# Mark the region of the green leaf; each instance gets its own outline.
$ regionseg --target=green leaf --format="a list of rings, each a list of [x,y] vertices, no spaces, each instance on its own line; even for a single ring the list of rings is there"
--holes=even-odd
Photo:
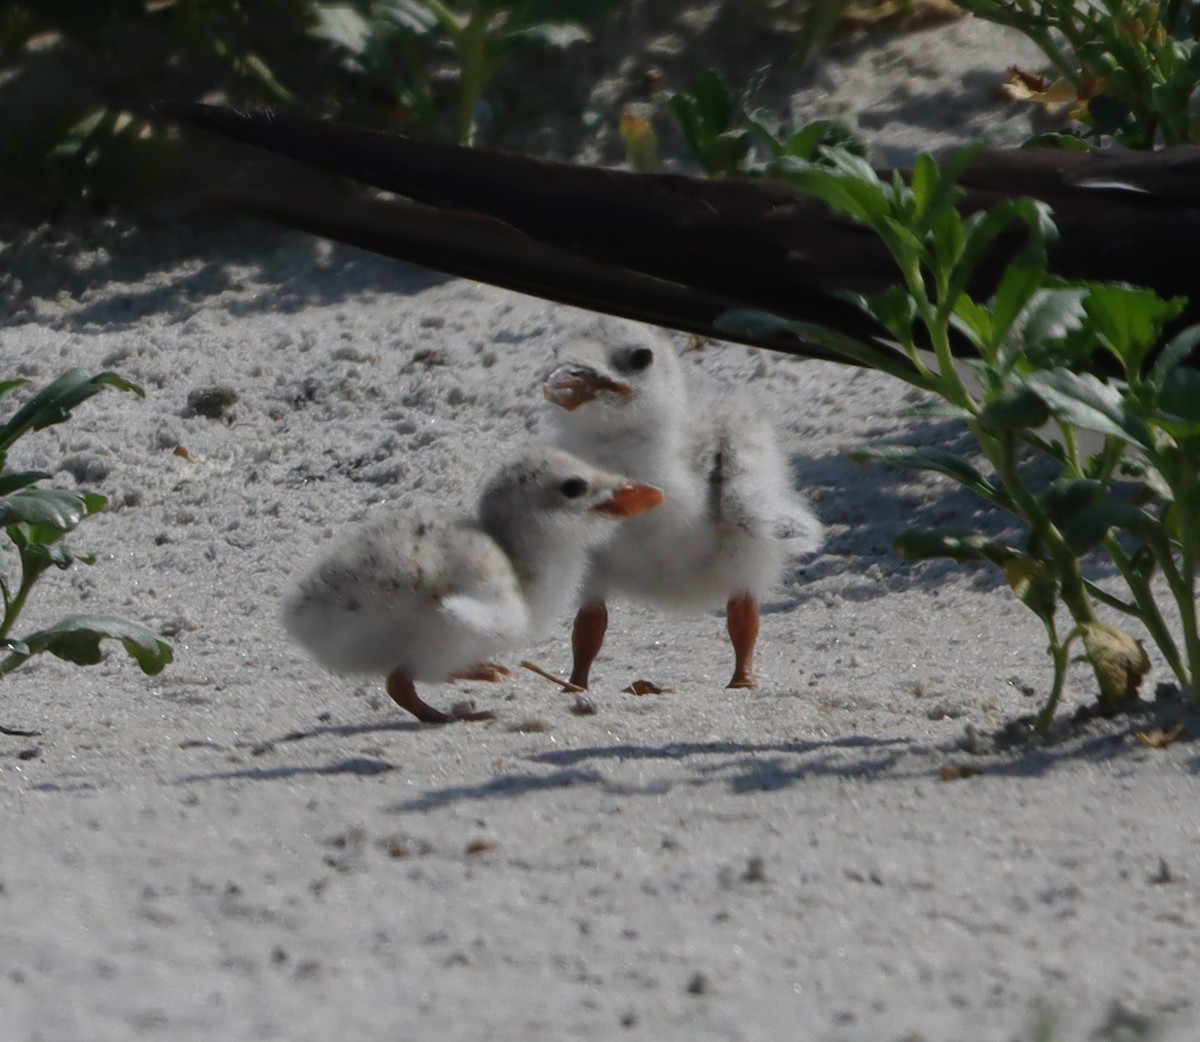
[[[1042,506],[1050,520],[1057,524],[1069,515],[1084,509],[1095,503],[1102,488],[1100,481],[1089,479],[1060,479],[1049,486],[1040,498]]]
[[[1158,355],[1152,368],[1149,378],[1152,383],[1161,385],[1172,370],[1190,358],[1200,340],[1200,325],[1194,325],[1183,330],[1171,339]]]
[[[380,16],[418,37],[426,36],[435,30],[439,24],[438,16],[421,0],[381,0],[378,10]],[[453,23],[452,27],[457,30],[457,23]]]
[[[899,532],[893,543],[893,549],[902,558],[909,561],[949,558],[959,562],[976,561],[985,561],[1003,566],[1006,562],[1021,555],[1018,551],[982,534],[968,531],[940,529],[928,526],[911,526]]]
[[[0,476],[0,496],[6,496],[20,489],[35,483],[40,480],[49,479],[52,475],[46,472],[36,471],[25,471],[21,472],[12,472]]]
[[[564,50],[576,44],[590,42],[593,37],[581,26],[572,22],[543,22],[524,27],[506,34],[508,38],[524,40],[552,49]]]
[[[1005,373],[1024,359],[1036,366],[1045,356],[1050,348],[1067,346],[1070,338],[1081,330],[1086,316],[1083,303],[1087,293],[1086,288],[1073,286],[1051,286],[1037,290],[1014,319],[1005,336],[1001,338],[997,358],[997,365]],[[1088,338],[1087,354],[1095,349],[1094,339]]]
[[[1145,357],[1159,339],[1165,324],[1182,313],[1184,302],[1180,297],[1169,301],[1160,298],[1152,291],[1124,285],[1092,284],[1084,302],[1084,308],[1105,345],[1122,363],[1131,378],[1140,372]]]
[[[1025,554],[1015,553],[1003,565],[1006,578],[1015,596],[1048,625],[1052,625],[1057,608],[1061,586],[1059,579],[1050,567],[1044,562]]]
[[[57,534],[71,530],[86,517],[103,507],[105,499],[97,495],[57,489],[35,489],[27,488],[0,498],[0,527],[19,523],[46,528]]]
[[[142,388],[113,372],[103,372],[92,376],[82,369],[75,368],[67,371],[32,397],[0,429],[0,448],[6,448],[27,431],[41,429],[64,421],[69,417],[74,406],[98,393],[107,386],[145,396]]]
[[[0,399],[6,397],[13,390],[19,387],[27,385],[29,381],[24,379],[14,379],[12,380],[0,381]]]
[[[864,446],[851,451],[850,458],[857,463],[872,461],[892,466],[939,473],[950,478],[996,505],[1008,507],[1008,497],[1004,491],[990,482],[967,461],[950,453],[935,448],[899,446]]]
[[[706,125],[717,131],[725,130],[731,125],[734,105],[733,93],[727,78],[715,67],[708,67],[700,72],[692,82],[692,92],[696,100],[700,116]]]
[[[1077,427],[1114,437],[1146,449],[1153,448],[1153,439],[1143,421],[1125,411],[1121,389],[1093,375],[1059,368],[1035,371],[1024,378],[1025,385],[1039,395],[1057,419]]]
[[[171,646],[145,627],[112,616],[79,614],[67,616],[48,628],[26,635],[22,639],[29,651],[24,657],[45,651],[78,665],[91,665],[100,662],[102,658],[100,643],[104,638],[119,640],[145,673],[151,675],[159,673],[174,658]]]
[[[355,56],[360,56],[365,53],[371,41],[373,32],[371,24],[358,10],[348,4],[317,4],[314,11],[316,23],[311,32],[313,36],[327,41]]]
[[[1008,387],[1002,394],[988,403],[982,411],[979,418],[981,424],[987,429],[1024,429],[1040,427],[1050,419],[1050,409],[1041,396],[1029,388],[1018,385]]]
[[[1161,527],[1158,521],[1141,509],[1126,503],[1103,501],[1063,516],[1055,522],[1072,551],[1078,556],[1083,556],[1101,543],[1112,529],[1120,528],[1144,539],[1158,534]]]
[[[860,306],[877,321],[900,343],[911,343],[913,339],[912,328],[917,314],[916,303],[902,285],[892,285],[874,294],[855,298]]]
[[[1189,434],[1200,432],[1200,371],[1188,366],[1181,366],[1173,369],[1165,379],[1158,394],[1158,407],[1164,415],[1150,417],[1151,421],[1167,427],[1177,436],[1185,436]]]
[[[865,366],[887,373],[925,390],[936,390],[939,378],[931,374],[920,372],[901,356],[834,330],[810,323],[799,322],[752,309],[731,309],[718,316],[714,323],[717,328],[740,334],[764,334],[786,332],[793,334],[799,341],[817,344]]]
[[[1012,264],[1007,267],[991,301],[992,325],[997,340],[1004,337],[1020,315],[1028,315],[1028,309],[1042,285],[1046,274],[1044,267],[1024,264]]]
[[[839,150],[828,154],[829,166],[811,165],[790,171],[789,179],[798,189],[823,201],[833,209],[865,224],[871,224],[882,219],[889,211],[885,188],[867,162],[860,157],[852,156]]]

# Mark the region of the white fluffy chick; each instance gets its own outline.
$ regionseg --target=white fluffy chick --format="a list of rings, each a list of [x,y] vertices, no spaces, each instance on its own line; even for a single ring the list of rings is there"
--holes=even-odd
[[[823,528],[794,488],[776,435],[757,409],[736,397],[689,387],[673,347],[646,326],[605,317],[585,325],[556,351],[556,365],[543,386],[557,427],[556,443],[591,462],[663,488],[667,504],[660,510],[622,526],[614,538],[594,552],[581,608],[574,623],[572,683],[585,689],[607,627],[607,599],[615,593],[676,610],[707,610],[724,605],[735,659],[731,688],[754,688],[753,656],[759,628],[759,602],[777,581],[789,556],[815,552],[822,544]]]
[[[388,693],[397,704],[424,722],[443,723],[458,719],[490,719],[492,713],[447,714],[426,704],[415,690],[415,682],[457,679],[496,679],[501,671],[489,659],[547,630],[558,616],[574,607],[587,564],[587,552],[615,534],[618,519],[632,517],[661,504],[661,490],[602,470],[554,447],[543,446],[526,451],[497,472],[484,490],[475,517],[385,516],[366,523],[339,545],[287,594],[283,607],[284,628],[320,663],[335,672],[386,674]]]

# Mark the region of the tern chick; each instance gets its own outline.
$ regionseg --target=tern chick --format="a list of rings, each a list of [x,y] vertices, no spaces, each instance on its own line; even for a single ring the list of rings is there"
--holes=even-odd
[[[724,605],[736,663],[729,688],[754,688],[753,655],[759,628],[759,601],[776,583],[789,556],[817,551],[823,539],[822,526],[793,487],[776,435],[757,410],[744,403],[689,387],[673,348],[645,326],[604,317],[587,324],[557,352],[557,363],[544,385],[545,398],[561,408],[553,410],[559,445],[591,462],[663,488],[667,502],[662,509],[621,527],[614,538],[594,552],[581,608],[574,622],[572,683],[586,689],[592,664],[601,647],[607,625],[607,599],[615,593],[675,610],[705,610]]]
[[[546,630],[560,614],[574,607],[587,564],[587,552],[615,534],[618,519],[632,517],[663,503],[660,489],[601,470],[557,448],[546,446],[526,451],[497,472],[482,493],[475,517],[391,516],[372,520],[352,534],[291,589],[283,604],[284,627],[319,663],[336,672],[384,674],[391,699],[422,721],[441,724],[457,719],[489,719],[492,713],[449,714],[428,706],[416,692],[415,682],[494,678],[498,670],[488,660]]]

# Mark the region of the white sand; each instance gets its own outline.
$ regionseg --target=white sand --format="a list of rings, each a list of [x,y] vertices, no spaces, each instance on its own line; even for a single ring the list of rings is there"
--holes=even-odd
[[[76,534],[102,560],[44,581],[21,629],[82,609],[117,613],[172,634],[176,663],[148,679],[118,650],[91,670],[42,659],[5,680],[1,724],[41,729],[40,739],[0,738],[0,1038],[17,1042],[280,1040],[837,1039],[1002,1042],[1023,1037],[1040,1002],[1062,1013],[1061,1038],[1083,1038],[1117,1009],[1166,1016],[1175,1038],[1194,1038],[1200,940],[1197,752],[1190,742],[1156,752],[1136,743],[1130,719],[1066,728],[1056,743],[1005,749],[992,735],[1039,704],[1051,677],[1040,627],[992,574],[945,566],[907,567],[889,552],[891,536],[907,521],[976,525],[976,504],[944,484],[847,462],[849,448],[879,439],[946,443],[954,428],[897,420],[907,389],[873,374],[720,345],[688,356],[687,365],[755,395],[779,416],[801,485],[830,529],[826,552],[792,569],[764,617],[757,692],[724,691],[732,661],[720,616],[672,617],[619,604],[594,677],[595,716],[574,716],[570,698],[524,670],[506,684],[426,687],[435,706],[467,695],[498,714],[496,723],[423,727],[390,704],[379,682],[331,678],[284,638],[276,616],[284,583],[351,523],[421,501],[465,504],[498,456],[538,433],[544,334],[575,319],[570,311],[241,222],[211,229],[211,218],[181,228],[108,234],[104,251],[76,253],[62,272],[39,268],[36,253],[8,257],[24,286],[0,335],[1,372],[46,382],[68,365],[115,369],[146,386],[147,400],[109,392],[79,408],[72,422],[29,439],[13,463],[70,467],[111,498],[112,509]],[[828,73],[843,102],[882,69],[903,91],[931,97],[964,82],[979,97],[1011,56],[1000,36],[963,25],[890,43]],[[229,422],[188,415],[188,393],[220,383],[238,391]],[[909,125],[909,145],[977,131],[984,111],[956,128]],[[528,653],[551,670],[568,665],[565,629]],[[674,686],[675,693],[639,698],[619,692],[639,676]],[[1063,713],[1093,697],[1087,670],[1075,670]],[[945,783],[944,765],[975,766],[981,776]],[[976,754],[961,748],[969,728],[980,734]]]

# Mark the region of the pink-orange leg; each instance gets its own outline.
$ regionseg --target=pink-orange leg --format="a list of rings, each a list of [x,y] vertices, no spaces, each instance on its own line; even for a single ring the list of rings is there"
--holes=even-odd
[[[750,689],[757,687],[753,674],[753,654],[759,631],[759,606],[756,598],[750,594],[742,594],[729,599],[727,603],[727,628],[735,654],[735,669],[728,687]]]
[[[451,714],[433,708],[423,701],[416,691],[413,681],[398,670],[388,675],[386,687],[388,693],[395,703],[425,723],[442,724],[461,721],[489,720],[494,718],[494,714],[486,711],[457,714]]]
[[[569,683],[581,689],[587,690],[591,666],[602,647],[608,623],[608,615],[605,601],[597,599],[589,602],[580,608],[574,621],[572,639],[573,665]]]

